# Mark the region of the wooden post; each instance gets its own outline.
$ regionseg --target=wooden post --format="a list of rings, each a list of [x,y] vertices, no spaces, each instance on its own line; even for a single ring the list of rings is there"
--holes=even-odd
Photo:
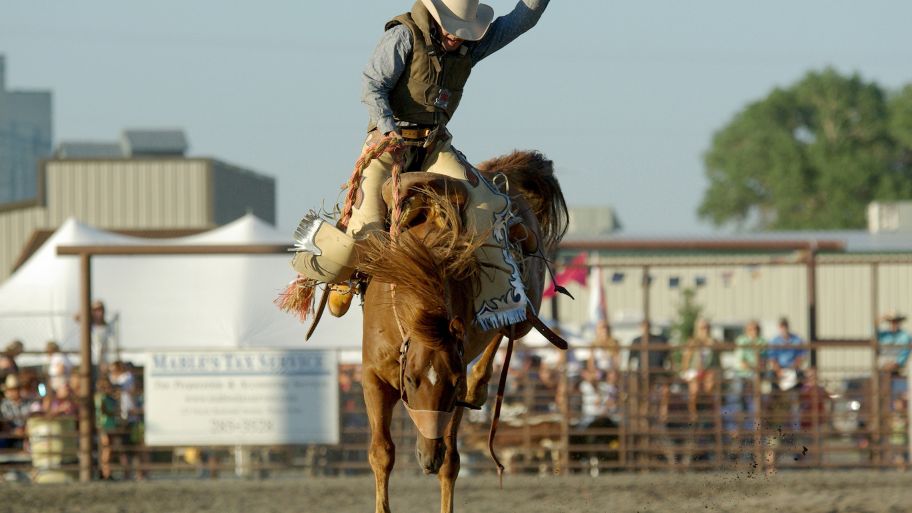
[[[813,344],[817,339],[817,313],[816,288],[817,284],[816,269],[816,262],[817,250],[816,245],[812,245],[808,250],[807,261],[807,272],[808,324],[808,342]],[[817,363],[817,358],[816,349],[813,345],[810,349],[810,367],[816,367]]]
[[[871,439],[872,456],[875,464],[880,464],[882,457],[881,443],[882,421],[881,374],[879,364],[880,350],[877,338],[879,310],[879,266],[876,262],[871,267],[870,283],[872,328],[871,348],[872,356],[872,371],[871,382],[872,386],[871,417],[873,422],[870,428],[872,440]]]
[[[762,373],[764,372],[766,363],[762,358],[762,347],[755,344],[754,346],[756,367],[754,371],[752,393],[751,400],[753,404],[753,438],[754,460],[758,470],[762,472],[765,470],[765,456],[763,448],[764,432],[765,427],[762,404]]]
[[[643,453],[646,459],[645,468],[650,468],[652,455],[651,450],[653,425],[649,422],[651,389],[650,383],[649,352],[651,323],[650,318],[650,291],[649,266],[642,266],[642,297],[643,321],[648,327],[641,335],[640,363],[641,387],[637,396],[638,409],[643,443]]]
[[[80,332],[81,336],[80,355],[80,391],[79,428],[79,454],[80,482],[87,482],[93,479],[93,443],[95,428],[94,393],[94,385],[92,373],[92,363],[91,340],[92,330],[91,307],[91,255],[83,252],[80,256]]]

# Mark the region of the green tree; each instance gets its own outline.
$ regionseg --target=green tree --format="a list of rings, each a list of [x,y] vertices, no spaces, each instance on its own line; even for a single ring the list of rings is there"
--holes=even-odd
[[[770,229],[842,229],[864,227],[867,203],[876,200],[892,200],[912,197],[912,168],[901,160],[904,137],[912,143],[912,91],[906,91],[891,99],[876,83],[864,81],[859,75],[843,76],[832,68],[819,72],[810,72],[799,82],[785,89],[776,89],[764,99],[748,105],[730,123],[715,134],[710,149],[705,156],[705,167],[709,185],[699,209],[699,215],[717,225],[732,223],[741,228],[748,226]]]
[[[679,343],[684,343],[693,336],[696,323],[703,311],[703,306],[696,301],[696,290],[692,288],[682,288],[680,294],[680,300],[677,306],[677,317],[671,327],[672,337]]]

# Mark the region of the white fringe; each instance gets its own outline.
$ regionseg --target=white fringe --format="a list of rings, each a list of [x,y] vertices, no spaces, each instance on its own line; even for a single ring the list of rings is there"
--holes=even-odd
[[[493,312],[487,312],[476,316],[475,322],[481,328],[486,331],[491,330],[498,329],[522,322],[526,319],[526,309],[525,304],[523,304],[508,310]]]

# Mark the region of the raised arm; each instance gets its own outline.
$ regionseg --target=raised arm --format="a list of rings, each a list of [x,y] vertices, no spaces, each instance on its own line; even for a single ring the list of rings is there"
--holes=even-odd
[[[412,49],[411,33],[405,25],[398,25],[386,31],[377,46],[370,60],[363,73],[362,101],[367,107],[371,123],[376,123],[381,134],[397,130],[389,100],[389,94],[403,73]]]
[[[484,38],[473,46],[472,55],[474,62],[476,63],[502,48],[536,25],[548,4],[550,0],[520,0],[512,11],[508,14],[495,19]]]

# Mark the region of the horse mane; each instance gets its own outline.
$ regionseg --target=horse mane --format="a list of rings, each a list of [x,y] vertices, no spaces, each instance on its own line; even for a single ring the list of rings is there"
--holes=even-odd
[[[553,252],[567,231],[569,216],[565,199],[554,173],[554,163],[538,151],[520,151],[516,150],[509,154],[493,158],[479,164],[477,168],[489,179],[499,174],[506,176],[511,195],[520,195],[526,200],[539,223],[542,237],[542,242],[547,254]]]
[[[413,341],[440,350],[445,340],[450,340],[449,327],[451,316],[469,314],[472,301],[480,287],[481,266],[475,255],[476,251],[486,240],[486,234],[467,234],[462,228],[460,212],[446,197],[421,187],[411,193],[425,195],[428,211],[422,222],[403,231],[395,238],[384,232],[377,232],[366,239],[359,252],[359,268],[371,276],[373,280],[395,285],[396,306],[405,329]]]

